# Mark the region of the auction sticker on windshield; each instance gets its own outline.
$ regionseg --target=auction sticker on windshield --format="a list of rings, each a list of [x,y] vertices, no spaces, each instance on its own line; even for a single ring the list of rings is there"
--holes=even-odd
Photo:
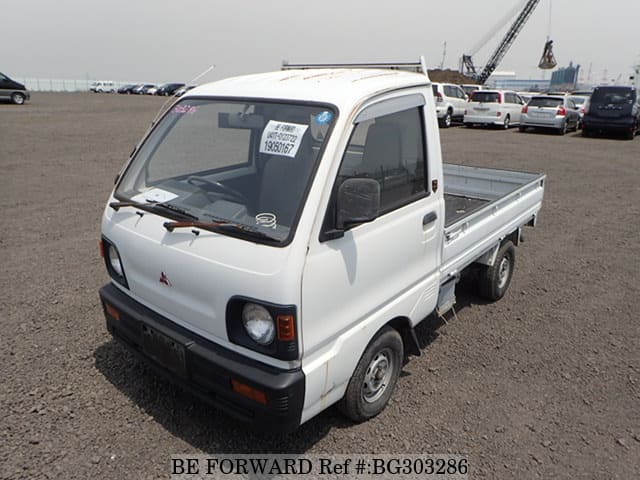
[[[157,188],[153,188],[132,197],[131,199],[136,202],[156,202],[160,203],[167,202],[174,199],[178,197],[178,195],[168,191]]]
[[[307,129],[309,125],[282,122],[270,120],[264,130],[262,134],[260,145],[260,153],[295,157]]]

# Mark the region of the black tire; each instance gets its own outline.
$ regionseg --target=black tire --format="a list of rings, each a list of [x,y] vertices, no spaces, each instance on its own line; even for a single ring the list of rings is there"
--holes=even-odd
[[[508,289],[512,278],[515,265],[515,249],[512,241],[507,241],[499,249],[494,265],[484,267],[481,271],[478,280],[478,292],[480,296],[489,301],[496,301],[502,298]]]
[[[366,348],[350,380],[344,396],[338,404],[339,410],[347,417],[353,421],[359,423],[374,417],[384,410],[391,397],[401,371],[404,356],[402,339],[399,333],[391,327],[386,326],[379,331]]]
[[[511,116],[507,115],[504,120],[503,128],[506,130],[508,130],[510,126],[510,117]]]
[[[444,128],[448,128],[451,126],[452,122],[452,114],[451,110],[447,110],[446,114],[440,122],[440,127]]]
[[[14,104],[19,105],[21,105],[25,103],[26,98],[24,94],[16,92],[11,95],[11,100]]]
[[[522,126],[519,126],[518,128],[519,132],[524,132],[526,131],[526,127]]]
[[[562,126],[556,130],[556,133],[561,136],[565,135],[566,134],[568,130],[567,121],[565,120]]]

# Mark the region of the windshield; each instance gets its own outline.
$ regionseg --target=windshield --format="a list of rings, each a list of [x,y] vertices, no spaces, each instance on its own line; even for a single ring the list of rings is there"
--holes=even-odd
[[[492,103],[500,103],[500,97],[499,93],[495,92],[474,91],[471,95],[470,102]]]
[[[150,134],[127,169],[115,192],[116,199],[141,203],[159,203],[173,207],[176,219],[188,219],[212,224],[212,230],[274,244],[286,242],[293,233],[321,150],[327,139],[336,114],[334,108],[324,105],[315,105],[206,99],[185,99],[172,107]],[[240,228],[218,229],[221,221]]]

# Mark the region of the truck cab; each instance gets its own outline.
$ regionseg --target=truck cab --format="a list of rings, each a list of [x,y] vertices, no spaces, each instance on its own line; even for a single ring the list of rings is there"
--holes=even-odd
[[[103,216],[101,247],[111,282],[99,291],[110,333],[160,371],[220,409],[269,431],[291,431],[334,403],[353,421],[364,421],[380,413],[390,398],[406,355],[420,353],[413,327],[434,311],[445,311],[454,303],[453,290],[460,271],[478,259],[494,275],[491,292],[497,299],[505,293],[513,268],[512,240],[517,243],[520,226],[534,221],[541,204],[542,177],[509,177],[508,187],[493,198],[483,179],[476,182],[484,198],[475,203],[463,199],[453,208],[468,208],[469,214],[447,219],[445,177],[431,84],[420,62],[416,72],[360,66],[324,68],[288,67],[281,71],[224,80],[193,89],[172,105],[147,133],[120,174]],[[495,225],[496,210],[515,193],[521,206]],[[462,168],[451,171],[456,197],[465,196],[457,180],[474,174]],[[480,212],[485,203],[493,204],[488,214]]]

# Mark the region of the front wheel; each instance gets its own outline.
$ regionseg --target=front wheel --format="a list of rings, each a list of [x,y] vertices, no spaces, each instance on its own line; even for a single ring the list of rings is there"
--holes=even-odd
[[[23,94],[19,93],[13,93],[11,96],[11,100],[14,104],[19,105],[21,105],[25,103],[25,97]]]
[[[493,266],[486,266],[481,273],[478,282],[478,288],[480,296],[490,301],[496,301],[503,297],[509,286],[512,278],[515,265],[515,249],[512,241],[507,241],[500,247]]]
[[[341,412],[354,422],[363,422],[377,415],[386,407],[394,389],[401,371],[404,352],[401,336],[397,331],[390,327],[384,327],[373,339],[365,350],[350,380],[344,396],[337,406]]]

